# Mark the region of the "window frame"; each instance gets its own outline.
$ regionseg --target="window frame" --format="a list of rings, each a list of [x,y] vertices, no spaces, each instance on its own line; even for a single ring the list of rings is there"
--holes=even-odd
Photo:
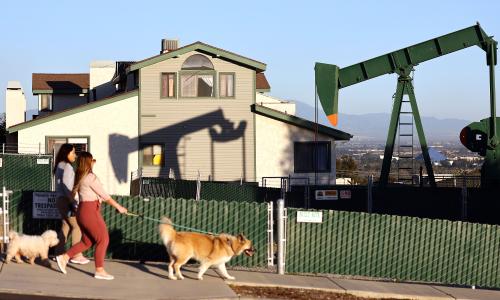
[[[177,99],[177,77],[178,77],[176,72],[161,72],[160,75],[160,99]],[[171,97],[162,95],[163,87],[163,75],[170,75],[171,73],[174,77],[173,96]]]
[[[179,99],[213,99],[217,98],[218,94],[217,93],[217,86],[218,82],[217,77],[217,72],[214,70],[180,70],[179,73]],[[212,75],[213,77],[213,96],[208,96],[210,97],[204,96],[200,97],[196,96],[191,97],[189,96],[183,96],[182,91],[182,76],[184,75]],[[198,93],[198,86],[196,90]]]
[[[295,141],[293,145],[294,145],[294,173],[331,173],[332,167],[332,148],[331,141],[307,141],[303,142],[299,141]],[[313,158],[313,162],[312,169],[297,169],[297,167],[296,163],[298,159],[297,158],[297,152],[296,148],[298,144],[307,145],[315,145],[313,144],[322,145],[326,145],[327,149],[327,166],[326,170],[316,170],[317,166],[314,161],[315,161],[314,157],[315,157],[314,151],[312,152]],[[310,148],[313,149],[315,148]]]
[[[218,92],[218,97],[222,99],[235,99],[236,97],[236,73],[234,72],[219,72],[218,76],[219,81]],[[220,85],[222,81],[220,78],[223,75],[232,75],[233,77],[233,95],[231,96],[221,96],[222,87]]]
[[[191,55],[185,59],[181,66],[181,70],[201,70],[206,71],[215,70],[214,64],[213,63],[211,59],[205,55],[204,55],[200,53],[196,53]],[[202,57],[208,61],[210,63],[211,67],[212,68],[203,68],[189,67],[191,68],[185,67],[186,62],[195,56],[198,57]]]
[[[52,93],[42,93],[44,94],[39,94],[39,111],[42,112],[49,112],[53,111],[53,100],[54,98]],[[48,99],[48,108],[42,108],[42,104],[43,100],[41,99],[44,97],[50,97],[50,99]]]
[[[46,153],[52,153],[51,151],[54,149],[49,149],[49,139],[66,139],[66,142],[67,144],[69,139],[73,139],[82,138],[80,139],[86,138],[87,140],[87,152],[91,152],[91,137],[89,136],[74,136],[66,135],[63,135],[59,136],[45,136],[45,145]]]
[[[141,167],[156,168],[161,168],[166,166],[166,162],[165,155],[166,148],[164,143],[161,143],[149,142],[147,143],[141,143],[140,146],[140,153]],[[152,165],[154,164],[149,165],[145,165],[144,162],[144,149],[149,146],[161,146],[162,150],[162,161],[160,165]]]

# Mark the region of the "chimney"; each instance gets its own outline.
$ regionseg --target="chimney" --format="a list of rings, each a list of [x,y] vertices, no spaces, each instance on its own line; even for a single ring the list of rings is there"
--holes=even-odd
[[[160,54],[166,53],[174,50],[178,49],[178,40],[166,39],[162,39],[161,46],[161,50]]]
[[[19,81],[8,81],[6,93],[5,106],[6,124],[6,128],[25,122],[26,118],[26,99],[21,85]]]

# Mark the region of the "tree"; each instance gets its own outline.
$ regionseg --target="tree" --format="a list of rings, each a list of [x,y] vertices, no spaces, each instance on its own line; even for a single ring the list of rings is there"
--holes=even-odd
[[[337,177],[348,177],[352,179],[351,185],[352,184],[361,184],[366,183],[367,180],[359,175],[358,173],[359,171],[357,162],[350,156],[344,155],[340,157],[342,158],[336,160]]]

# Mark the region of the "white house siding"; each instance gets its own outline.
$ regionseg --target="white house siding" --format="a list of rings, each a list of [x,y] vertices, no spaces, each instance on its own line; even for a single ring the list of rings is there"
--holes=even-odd
[[[19,130],[18,137],[19,144],[41,144],[41,148],[45,149],[46,137],[63,136],[88,136],[90,140],[90,150],[97,162],[93,170],[99,177],[107,191],[112,194],[129,195],[130,191],[130,173],[138,169],[138,96],[131,97],[84,111]],[[30,151],[37,153],[38,151],[34,149]]]
[[[183,63],[189,56],[200,53],[194,51],[140,69],[140,86],[141,142],[150,143],[165,144],[165,167],[143,167],[143,174],[147,176],[169,175],[171,166],[178,166],[177,178],[184,178],[191,179],[196,177],[198,170],[204,180],[210,175],[213,180],[238,180],[242,177],[249,182],[255,180],[254,150],[254,121],[250,106],[254,101],[255,95],[255,71],[224,60],[207,56],[213,64],[216,72],[216,94],[218,94],[219,72],[235,72],[235,99],[210,98],[188,99],[179,97],[179,71]],[[177,74],[177,99],[160,99],[160,76],[161,72],[173,72]],[[222,128],[218,125],[222,119],[226,125],[236,128],[242,123],[246,126],[242,135],[226,132],[221,134],[227,139],[223,141],[214,141],[209,134],[209,127],[220,133]],[[172,147],[177,149],[168,149],[169,141],[176,141]]]
[[[256,114],[256,154],[257,159],[256,168],[257,180],[262,184],[262,177],[286,177],[290,176],[295,177],[308,178],[314,181],[314,173],[294,173],[294,142],[299,142],[314,141],[314,132],[263,116]],[[335,183],[336,170],[335,165],[336,151],[335,142],[332,138],[319,134],[317,138],[318,141],[331,141],[331,162],[332,164],[330,173],[318,173],[318,183],[326,184],[327,183]],[[276,180],[269,180],[269,182],[276,182]]]

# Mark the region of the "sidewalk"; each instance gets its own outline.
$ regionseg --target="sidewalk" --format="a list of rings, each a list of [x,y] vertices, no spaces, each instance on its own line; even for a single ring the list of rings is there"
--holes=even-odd
[[[187,268],[183,273],[186,279],[181,281],[173,281],[167,279],[166,263],[151,263],[141,264],[137,262],[106,261],[106,269],[115,276],[115,280],[111,281],[96,280],[92,277],[94,268],[93,263],[83,266],[72,265],[68,267],[68,274],[64,275],[56,270],[56,265],[52,261],[52,269],[38,265],[21,264],[11,263],[2,265],[0,273],[0,299],[27,299],[26,294],[31,299],[188,299],[239,299],[237,295],[228,287],[228,283],[236,285],[316,289],[341,293],[346,293],[369,298],[430,299],[474,299],[495,300],[500,299],[500,291],[447,287],[431,285],[383,282],[335,278],[320,276],[279,275],[275,274],[245,271],[236,271],[228,270],[230,274],[236,277],[236,281],[225,281],[213,270],[209,270],[205,275],[203,281],[195,280],[196,274],[196,268]]]

